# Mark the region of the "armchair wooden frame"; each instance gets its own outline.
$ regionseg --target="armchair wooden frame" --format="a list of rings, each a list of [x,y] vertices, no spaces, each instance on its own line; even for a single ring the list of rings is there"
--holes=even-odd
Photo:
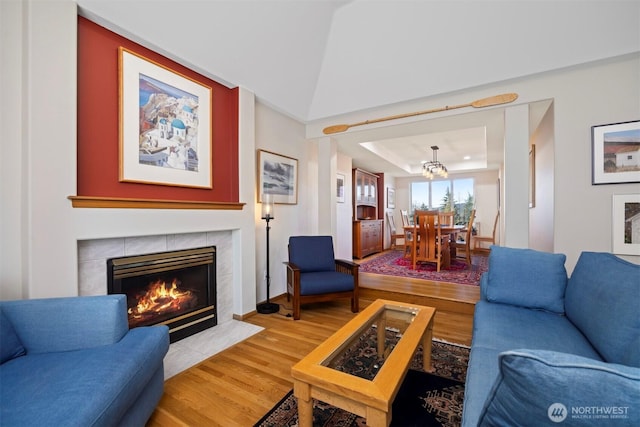
[[[336,292],[308,295],[301,295],[300,286],[300,280],[301,270],[294,264],[290,262],[285,262],[287,274],[287,302],[292,300],[293,320],[300,320],[301,305],[309,303],[322,302],[343,298],[351,298],[351,311],[356,314],[359,310],[359,265],[347,260],[335,259],[336,271],[354,276],[354,285],[353,290],[342,292]]]

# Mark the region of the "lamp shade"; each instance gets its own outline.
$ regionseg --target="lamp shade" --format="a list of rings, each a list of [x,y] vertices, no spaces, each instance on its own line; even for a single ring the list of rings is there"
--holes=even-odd
[[[262,199],[262,207],[261,211],[262,213],[261,218],[263,219],[270,220],[274,219],[274,206],[273,195],[269,194],[263,194]]]

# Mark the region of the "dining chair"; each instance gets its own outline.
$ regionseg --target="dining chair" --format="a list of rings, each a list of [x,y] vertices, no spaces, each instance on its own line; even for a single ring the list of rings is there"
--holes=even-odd
[[[410,218],[407,210],[400,210],[401,214],[402,223],[403,227],[406,227],[411,226]]]
[[[300,308],[302,304],[327,301],[339,298],[351,298],[351,310],[354,314],[359,311],[359,265],[347,260],[335,259],[333,245],[332,236],[290,236],[288,245],[289,261],[285,263],[287,271],[287,302],[293,297],[293,320],[300,319]]]
[[[475,218],[475,214],[476,210],[474,208],[470,214],[468,222],[466,228],[464,236],[464,241],[460,242],[460,241],[453,242],[452,244],[456,250],[456,259],[464,260],[467,265],[470,269],[472,265],[471,254],[471,243],[473,228],[473,223]],[[464,250],[464,256],[460,255],[459,250]]]
[[[438,221],[439,224],[452,227],[454,224],[454,216],[455,212],[451,211],[449,212],[440,212]]]
[[[416,210],[414,214],[414,237],[412,241],[412,248],[411,257],[412,269],[415,269],[417,262],[431,262],[436,263],[436,271],[439,272],[444,262],[444,257],[449,250],[448,237],[441,234],[440,228],[436,225],[439,215],[438,211],[424,211]]]
[[[399,233],[395,225],[395,221],[392,213],[387,212],[387,218],[389,226],[391,243],[391,249],[394,250],[398,246],[397,240],[401,238],[403,242],[402,245],[402,249],[404,249],[406,244],[405,233]]]
[[[473,236],[474,244],[474,250],[481,248],[481,243],[487,243],[491,245],[496,245],[496,234],[499,218],[500,212],[498,211],[495,217],[492,234],[491,236]]]
[[[404,258],[411,258],[411,253],[413,237],[413,231],[408,227],[412,227],[409,215],[407,210],[400,210],[404,234],[405,247],[404,248]]]

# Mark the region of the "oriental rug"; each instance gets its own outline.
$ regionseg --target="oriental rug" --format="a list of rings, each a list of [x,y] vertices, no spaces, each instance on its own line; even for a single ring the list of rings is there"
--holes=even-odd
[[[384,253],[361,263],[359,271],[363,273],[369,273],[443,282],[478,286],[480,282],[480,277],[488,268],[488,256],[472,256],[472,265],[469,269],[464,262],[456,260],[452,261],[451,266],[447,269],[442,269],[437,273],[435,263],[417,263],[416,270],[412,269],[411,260],[404,257],[402,251],[392,250]]]
[[[432,344],[432,365],[435,370],[432,374],[422,371],[422,348],[419,347],[393,404],[391,426],[415,427],[444,426],[459,426],[461,422],[464,388],[469,352],[468,347],[446,343],[434,340]],[[374,337],[366,337],[345,354],[343,369],[357,372],[358,376],[371,378],[380,368],[382,361],[377,357]],[[353,414],[320,401],[314,400],[313,415],[315,427],[362,427],[366,425],[366,420]],[[297,399],[290,390],[254,427],[289,427],[298,426]],[[395,332],[387,330],[387,336]]]

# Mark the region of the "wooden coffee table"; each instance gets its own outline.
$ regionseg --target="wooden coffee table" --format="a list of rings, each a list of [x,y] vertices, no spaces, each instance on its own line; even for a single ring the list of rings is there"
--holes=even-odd
[[[431,346],[433,322],[435,308],[386,300],[376,300],[318,347],[291,368],[294,381],[294,394],[298,400],[299,425],[303,427],[312,427],[313,411],[313,399],[317,399],[348,411],[365,418],[369,427],[388,426],[392,417],[392,407],[393,401],[405,376],[418,345],[422,342],[424,353],[423,366],[426,371],[431,371]],[[362,378],[336,369],[335,362],[375,324],[377,330],[376,335],[378,355],[384,356],[382,366],[372,380]],[[385,337],[385,328],[398,330],[401,337],[394,346]]]

